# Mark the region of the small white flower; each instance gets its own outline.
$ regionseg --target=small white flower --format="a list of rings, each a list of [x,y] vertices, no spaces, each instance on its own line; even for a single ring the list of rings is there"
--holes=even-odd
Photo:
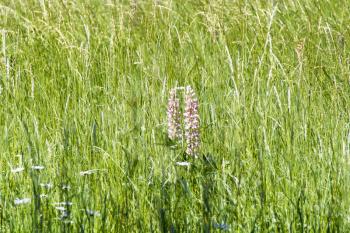
[[[14,204],[17,205],[26,204],[31,202],[31,199],[30,198],[26,198],[20,199],[16,198],[14,201]]]
[[[100,212],[98,211],[90,210],[86,210],[86,213],[87,215],[96,217],[100,216]]]
[[[49,189],[53,188],[53,184],[49,183],[45,184],[46,183],[41,183],[40,186],[44,188]]]
[[[69,216],[67,211],[62,211],[61,214],[60,218],[63,219],[68,217]]]
[[[44,166],[39,165],[36,165],[32,166],[32,169],[35,170],[43,170],[44,168]]]
[[[70,206],[74,204],[71,202],[57,202],[55,203],[54,204],[54,205],[59,206]]]
[[[11,169],[11,172],[14,173],[19,173],[25,170],[24,169],[23,167],[19,167]]]
[[[191,165],[191,163],[189,162],[176,162],[176,165],[182,166],[186,166],[187,167]]]
[[[70,190],[71,189],[70,185],[62,185],[62,190]]]
[[[99,171],[103,171],[100,169],[91,169],[93,170],[82,171],[79,173],[81,176],[90,175],[98,172]]]
[[[66,208],[62,206],[61,206],[54,207],[58,210],[61,211],[65,211],[66,209]]]

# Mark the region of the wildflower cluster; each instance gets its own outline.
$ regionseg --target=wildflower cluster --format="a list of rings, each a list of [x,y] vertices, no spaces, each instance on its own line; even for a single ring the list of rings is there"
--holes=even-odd
[[[180,114],[179,104],[179,100],[176,95],[178,89],[174,88],[170,90],[170,95],[168,103],[168,109],[167,113],[168,119],[168,137],[172,140],[181,139],[182,134],[181,133]]]
[[[187,146],[186,153],[190,155],[197,155],[199,147],[200,140],[199,135],[199,124],[198,105],[198,101],[193,90],[190,86],[187,86],[185,92],[185,108],[184,117],[185,131],[185,135]]]
[[[185,132],[184,132],[186,143],[186,154],[193,156],[197,156],[199,149],[200,144],[199,125],[198,100],[193,89],[189,86],[183,88],[174,88],[170,90],[170,95],[168,105],[168,109],[167,113],[168,119],[168,137],[172,140],[182,140],[182,135],[180,111],[180,102],[176,95],[177,90],[185,89],[184,96],[184,109],[183,118],[184,128]]]

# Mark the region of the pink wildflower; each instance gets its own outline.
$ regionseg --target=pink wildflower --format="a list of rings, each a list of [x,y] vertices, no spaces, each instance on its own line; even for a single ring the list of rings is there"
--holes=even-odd
[[[187,86],[185,90],[185,102],[184,119],[185,131],[185,135],[187,146],[186,152],[188,155],[197,156],[199,148],[200,143],[199,126],[198,104],[198,101],[193,90],[190,86]]]
[[[168,135],[169,139],[173,140],[182,138],[181,137],[181,128],[180,119],[179,100],[176,96],[176,89],[174,88],[170,90],[170,96],[168,102],[168,108],[167,112],[168,122]]]

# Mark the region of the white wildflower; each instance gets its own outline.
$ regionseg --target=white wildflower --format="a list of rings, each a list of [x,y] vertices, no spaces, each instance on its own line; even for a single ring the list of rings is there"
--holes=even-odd
[[[81,176],[90,175],[98,172],[99,171],[103,171],[100,169],[91,169],[93,170],[82,171],[79,173]]]
[[[19,167],[11,169],[11,172],[14,173],[19,173],[25,170],[24,169],[23,167]]]
[[[26,198],[20,199],[16,198],[14,201],[15,206],[16,205],[19,205],[26,204],[31,202],[31,199],[30,198]]]
[[[53,188],[53,184],[51,183],[40,183],[40,186],[44,188],[49,189]]]
[[[70,185],[62,185],[62,190],[70,190],[71,189]]]
[[[66,209],[66,208],[62,206],[61,206],[54,207],[58,210],[61,211],[65,211]]]
[[[44,168],[44,166],[39,165],[36,165],[32,166],[32,169],[35,170],[43,170]]]
[[[191,165],[191,163],[189,162],[176,162],[176,165],[183,166],[187,167]]]
[[[100,216],[100,212],[98,211],[90,210],[86,210],[86,213],[87,215],[96,217]]]
[[[57,202],[55,203],[54,204],[54,205],[59,206],[71,206],[74,204],[71,202]]]

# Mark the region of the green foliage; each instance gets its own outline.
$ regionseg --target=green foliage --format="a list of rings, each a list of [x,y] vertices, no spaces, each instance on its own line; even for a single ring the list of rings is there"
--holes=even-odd
[[[349,25],[350,19],[348,1],[224,1],[184,1],[117,1],[113,0],[33,1],[0,0],[1,51],[0,56],[0,232],[346,232],[350,231],[349,205],[350,107]],[[188,158],[166,138],[166,110],[168,91],[174,86],[191,85],[199,96],[201,124],[201,154],[198,159]],[[16,205],[15,198],[31,198],[31,203]],[[175,163],[188,160],[192,165],[186,168]],[[45,166],[43,170],[32,170],[35,165]],[[23,167],[24,171],[15,173],[11,169]],[[64,207],[66,212],[60,211],[55,207]],[[91,174],[80,175],[83,170]]]

